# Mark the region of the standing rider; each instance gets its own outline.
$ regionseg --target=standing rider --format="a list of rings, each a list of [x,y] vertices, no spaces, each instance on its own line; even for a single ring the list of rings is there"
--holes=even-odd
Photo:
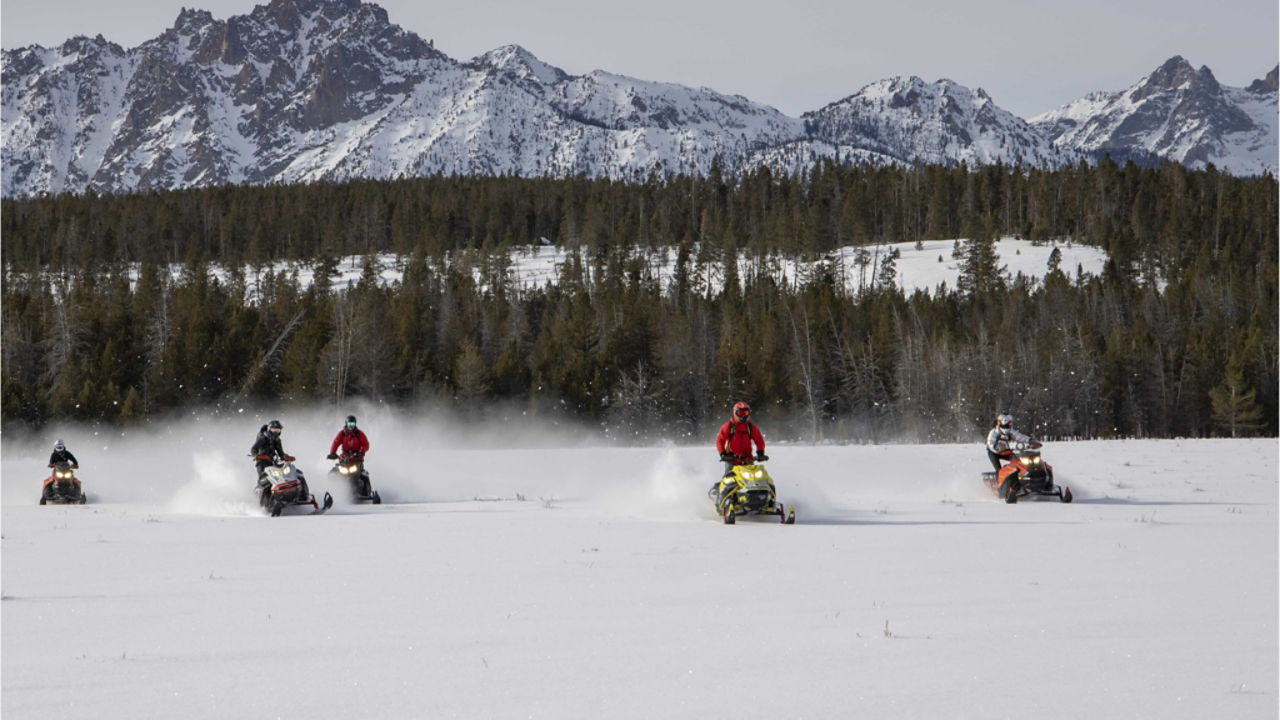
[[[731,475],[733,466],[752,464],[751,449],[753,441],[757,449],[755,461],[762,462],[768,459],[764,452],[765,444],[762,433],[749,419],[751,410],[747,402],[737,402],[733,407],[730,420],[722,425],[717,436],[716,448],[725,467],[725,476]]]
[[[49,467],[54,467],[59,463],[69,463],[73,469],[78,469],[78,462],[76,458],[66,447],[62,440],[58,439],[55,443],[49,462]]]
[[[1040,443],[1035,443],[1032,438],[1012,428],[1012,415],[1002,413],[997,416],[995,427],[988,433],[986,444],[989,459],[997,472],[1002,468],[1001,460],[1007,460],[1013,453],[1013,445],[1018,442],[1030,442],[1032,447],[1038,447]]]
[[[366,435],[357,426],[355,415],[348,415],[343,429],[341,429],[331,444],[328,460],[340,459],[337,452],[340,445],[342,449],[342,460],[363,461],[364,454],[368,452],[370,445]]]

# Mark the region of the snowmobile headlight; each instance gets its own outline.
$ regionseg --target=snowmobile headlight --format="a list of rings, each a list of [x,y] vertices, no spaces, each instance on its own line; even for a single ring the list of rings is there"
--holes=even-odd
[[[341,465],[340,468],[340,473],[346,475],[352,474],[355,470],[355,467],[350,465]]]
[[[291,473],[292,471],[292,467],[288,465],[285,465],[281,470],[281,471],[283,475],[287,475]]]
[[[70,471],[56,471],[55,474],[58,479],[65,479],[71,476]]]

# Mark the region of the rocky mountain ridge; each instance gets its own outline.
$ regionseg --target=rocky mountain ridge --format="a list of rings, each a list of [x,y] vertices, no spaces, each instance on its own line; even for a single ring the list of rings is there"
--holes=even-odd
[[[1125,93],[1098,93],[1028,122],[998,107],[986,93],[943,80],[930,83],[914,77],[885,79],[798,119],[743,97],[597,71],[574,77],[512,44],[463,62],[448,57],[420,37],[391,23],[382,7],[357,0],[272,0],[247,14],[219,21],[206,11],[183,9],[171,29],[133,49],[125,49],[102,38],[76,37],[53,49],[34,46],[3,52],[2,195],[132,191],[246,183],[285,183],[459,173],[642,178],[653,172],[707,173],[715,160],[729,175],[765,165],[779,172],[798,172],[824,157],[842,162],[1059,165],[1106,152],[1168,158],[1194,166],[1211,162],[1232,173],[1276,172],[1276,72],[1246,88],[1220,87],[1206,68],[1196,71],[1177,57]]]

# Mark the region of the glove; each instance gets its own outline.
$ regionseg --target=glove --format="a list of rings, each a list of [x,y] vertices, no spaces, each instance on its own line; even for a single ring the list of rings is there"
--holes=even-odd
[[[733,453],[726,451],[720,453],[720,460],[723,462],[734,462],[736,458]]]
[[[757,451],[756,456],[756,462],[763,462],[769,459],[767,455],[762,451]]]
[[[334,460],[338,459],[338,455],[334,453],[330,453],[327,457],[327,459],[332,460]]]

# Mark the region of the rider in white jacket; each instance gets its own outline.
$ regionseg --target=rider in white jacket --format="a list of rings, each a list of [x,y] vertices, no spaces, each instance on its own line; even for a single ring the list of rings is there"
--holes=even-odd
[[[988,433],[986,444],[989,459],[997,472],[1001,467],[1001,460],[1008,457],[1012,451],[1014,443],[1031,441],[1030,437],[1013,429],[1011,416],[1003,413],[998,415],[995,427]]]

